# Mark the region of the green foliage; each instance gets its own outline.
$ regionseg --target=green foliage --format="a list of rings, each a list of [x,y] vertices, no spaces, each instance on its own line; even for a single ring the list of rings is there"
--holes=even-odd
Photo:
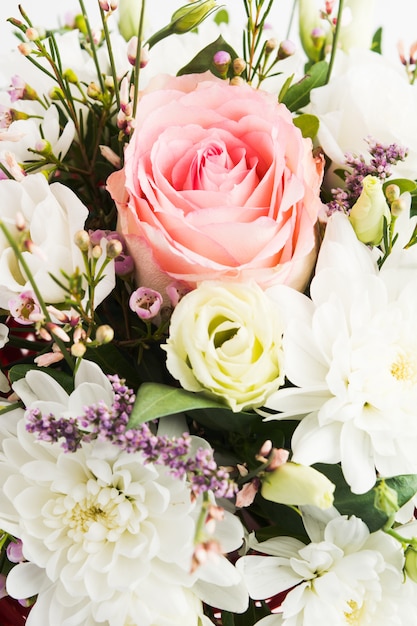
[[[74,384],[72,376],[62,371],[51,368],[42,368],[40,371],[47,374],[56,380],[69,395],[74,389]],[[13,383],[25,377],[30,370],[39,370],[39,367],[35,364],[20,364],[12,367],[9,372],[10,382]]]
[[[140,424],[162,417],[199,409],[211,408],[222,409],[225,407],[218,402],[199,394],[186,391],[180,388],[174,388],[170,386],[156,383],[145,383],[140,386],[138,391],[135,404],[129,422],[129,427],[134,427]]]
[[[218,25],[221,25],[222,23],[227,24],[229,23],[229,15],[227,10],[225,9],[221,9],[215,14],[214,18],[214,22]]]
[[[216,53],[220,51],[224,51],[230,54],[232,61],[239,56],[225,40],[220,35],[217,40],[213,42],[204,48],[185,66],[178,71],[177,76],[180,76],[185,74],[200,73],[210,71],[217,77],[222,78],[213,62],[213,58]],[[232,79],[233,75],[232,63],[227,77]]]
[[[383,188],[384,192],[388,185],[396,185],[400,188],[400,193],[408,192],[412,193],[416,191],[417,187],[415,182],[408,179],[390,179],[383,184]]]
[[[324,474],[336,485],[334,505],[342,515],[354,515],[362,519],[367,525],[371,532],[381,529],[387,522],[389,518],[387,514],[376,507],[375,502],[376,492],[374,488],[363,494],[356,494],[352,493],[349,486],[344,479],[340,466],[336,465],[319,464],[314,467]],[[398,498],[398,506],[401,507],[413,497],[417,491],[417,475],[413,474],[409,475],[403,475],[385,479],[385,483],[392,489],[397,492]]]
[[[309,114],[303,114],[293,119],[294,125],[298,127],[301,131],[304,138],[309,138],[314,139],[317,134],[319,127],[319,120],[316,116]]]
[[[379,54],[383,53],[382,52],[382,34],[383,32],[381,27],[376,30],[376,31],[373,37],[371,45],[371,50]]]
[[[322,86],[326,83],[326,81],[328,70],[328,65],[326,61],[321,61],[312,65],[304,77],[288,89],[281,101],[287,106],[290,111],[294,112],[308,105],[310,101],[310,93],[312,89]]]

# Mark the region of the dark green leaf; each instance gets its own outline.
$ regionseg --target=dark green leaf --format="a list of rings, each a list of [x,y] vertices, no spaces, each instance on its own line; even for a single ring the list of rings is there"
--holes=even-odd
[[[49,375],[59,383],[69,395],[74,389],[73,377],[68,374],[51,368],[40,368],[34,364],[21,364],[12,367],[9,373],[11,384],[25,377],[28,371],[33,370],[41,371]]]
[[[220,51],[224,51],[229,53],[232,60],[238,56],[232,47],[220,35],[218,39],[207,46],[202,50],[185,66],[178,71],[177,75],[179,76],[187,74],[200,73],[210,71],[219,78],[222,78],[213,62],[213,58],[216,53]],[[233,77],[233,73],[232,64],[231,64],[228,76],[229,78]]]
[[[328,63],[325,61],[321,61],[311,66],[307,74],[298,82],[290,87],[281,101],[287,106],[290,111],[294,112],[306,106],[310,101],[310,93],[312,89],[319,87],[325,84],[328,70]]]
[[[249,434],[251,425],[256,421],[261,420],[260,416],[254,413],[244,412],[235,413],[221,404],[215,408],[199,409],[192,412],[191,416],[195,421],[209,429],[239,433],[245,436]]]
[[[349,486],[344,479],[340,466],[336,465],[319,464],[314,467],[324,474],[336,485],[334,505],[342,515],[354,515],[362,519],[367,525],[371,532],[373,532],[383,527],[388,520],[388,515],[375,507],[375,490],[373,489],[363,494],[356,494],[352,493]],[[386,484],[397,492],[399,506],[401,507],[413,497],[417,491],[417,474],[403,475],[385,479]]]
[[[314,139],[317,134],[319,127],[319,120],[316,116],[309,114],[303,114],[293,119],[294,125],[298,127],[301,131],[304,138],[309,138]]]

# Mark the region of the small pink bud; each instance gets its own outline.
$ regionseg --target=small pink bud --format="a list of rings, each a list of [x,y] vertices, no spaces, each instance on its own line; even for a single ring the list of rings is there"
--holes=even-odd
[[[35,41],[39,39],[40,37],[39,32],[34,28],[31,27],[27,29],[25,33],[29,41]]]
[[[18,49],[21,53],[24,56],[28,56],[32,53],[33,49],[29,43],[22,43],[18,45]]]

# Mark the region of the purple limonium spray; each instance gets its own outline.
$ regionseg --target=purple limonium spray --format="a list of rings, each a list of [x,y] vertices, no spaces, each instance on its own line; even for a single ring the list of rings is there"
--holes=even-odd
[[[109,377],[115,398],[110,408],[103,401],[84,408],[84,414],[76,418],[56,418],[53,414],[43,415],[39,409],[30,409],[26,411],[26,429],[37,436],[39,440],[50,443],[60,442],[65,452],[74,452],[84,444],[95,440],[108,441],[129,453],[140,452],[145,463],[152,463],[166,466],[172,475],[180,479],[187,479],[190,485],[192,496],[196,498],[204,492],[211,491],[218,497],[232,498],[238,489],[225,469],[216,465],[211,448],[198,448],[195,453],[191,454],[192,437],[188,433],[172,438],[155,434],[147,423],[142,424],[137,428],[128,428],[129,418],[135,402],[135,393],[125,385],[125,381],[115,375]]]
[[[364,155],[354,155],[350,153],[345,153],[345,164],[346,166],[344,179],[345,183],[345,188],[335,188],[331,190],[333,198],[327,205],[327,213],[330,215],[337,211],[348,213],[361,194],[363,185],[363,180],[366,176],[371,175],[378,178],[383,182],[389,178],[392,174],[392,167],[399,162],[404,161],[408,153],[408,149],[397,144],[384,145],[369,137],[366,139],[369,149],[370,159],[368,163]]]

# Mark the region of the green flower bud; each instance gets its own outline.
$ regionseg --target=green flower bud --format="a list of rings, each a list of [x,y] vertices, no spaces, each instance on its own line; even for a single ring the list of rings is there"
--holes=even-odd
[[[406,548],[405,554],[405,561],[404,570],[407,575],[413,582],[417,583],[417,550],[411,545]]]
[[[70,69],[66,69],[63,74],[63,78],[67,80],[70,83],[74,84],[78,84],[78,78],[74,71]]]
[[[360,196],[352,208],[349,217],[351,223],[359,240],[366,244],[377,245],[381,242],[383,235],[384,217],[389,224],[391,216],[387,202],[383,191],[383,187],[381,181],[377,177],[368,175],[363,180],[363,188]]]
[[[171,18],[171,27],[172,33],[181,34],[195,29],[216,7],[216,0],[198,0],[181,7],[176,11],[175,11]]]
[[[398,497],[397,493],[395,490],[388,486],[385,480],[381,480],[374,488],[375,493],[375,497],[374,504],[377,509],[386,513],[388,517],[392,516],[399,510]]]
[[[119,30],[125,40],[129,41],[132,37],[137,36],[139,27],[140,15],[142,7],[142,3],[141,0],[120,0],[119,5],[119,19],[118,24]]]
[[[262,479],[261,493],[264,498],[277,503],[289,505],[313,505],[323,509],[329,508],[333,503],[333,493],[335,489],[335,485],[323,474],[311,467],[300,465],[292,462],[288,462],[281,465],[271,472],[266,472]]]

